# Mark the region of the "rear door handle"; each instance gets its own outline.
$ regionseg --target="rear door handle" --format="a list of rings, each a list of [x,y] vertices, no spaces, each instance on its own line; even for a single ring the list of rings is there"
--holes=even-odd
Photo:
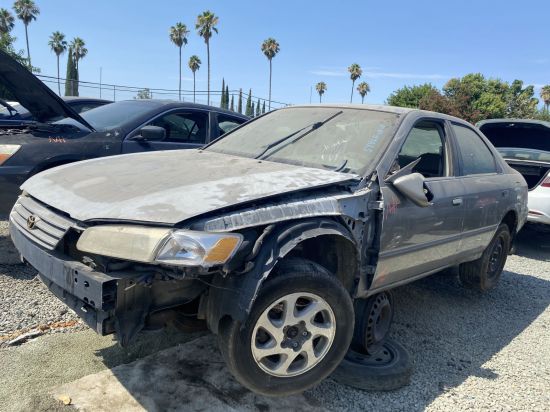
[[[456,198],[452,200],[452,201],[453,206],[458,206],[462,205],[463,201],[463,199],[461,198]]]

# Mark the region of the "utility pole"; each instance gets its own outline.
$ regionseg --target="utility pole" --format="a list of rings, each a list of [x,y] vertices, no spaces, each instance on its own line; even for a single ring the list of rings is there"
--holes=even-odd
[[[310,93],[309,104],[313,103],[312,102],[312,91],[313,87],[311,85],[310,87]]]
[[[113,85],[113,101],[116,101],[116,87],[117,86]]]
[[[100,74],[99,78],[100,76],[99,87],[99,97],[101,100],[102,96],[102,67],[100,67]]]

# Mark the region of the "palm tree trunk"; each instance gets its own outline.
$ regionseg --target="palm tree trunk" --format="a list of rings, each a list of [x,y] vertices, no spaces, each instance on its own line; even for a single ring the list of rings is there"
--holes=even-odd
[[[209,41],[206,42],[207,48],[207,67],[208,75],[207,94],[207,104],[210,105],[210,58]]]
[[[319,102],[321,103],[322,98],[322,94],[320,92],[319,94]]]
[[[364,97],[366,96],[363,95],[361,96],[362,100],[362,104],[364,104]]]
[[[272,74],[272,59],[269,59],[269,63],[270,67],[269,72],[269,96],[268,107],[268,111],[270,111],[271,105],[271,92]]]
[[[355,80],[352,80],[352,86],[351,91],[350,104],[352,103],[353,99],[354,84]]]
[[[61,96],[60,87],[60,73],[59,54],[57,54],[57,71],[58,89],[58,95]]]
[[[179,99],[181,102],[181,49],[182,49],[180,45],[179,50]]]
[[[25,23],[25,32],[26,38],[27,54],[29,63],[29,67],[31,67],[31,71],[32,71],[32,67],[31,60],[29,44],[28,35],[28,25],[29,24]]]
[[[194,70],[193,73],[193,101],[195,104],[196,100],[196,96],[195,98],[196,92],[196,82],[195,77],[196,75]]]

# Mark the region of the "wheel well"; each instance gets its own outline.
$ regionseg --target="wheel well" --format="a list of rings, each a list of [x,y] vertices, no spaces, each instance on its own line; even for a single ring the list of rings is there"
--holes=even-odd
[[[358,270],[358,263],[356,246],[349,240],[341,236],[335,235],[323,235],[302,241],[283,258],[298,257],[308,259],[317,263],[324,267],[337,276],[348,291],[352,293],[356,283],[356,277]]]
[[[513,212],[512,210],[508,212],[507,213],[502,220],[502,223],[504,223],[508,225],[511,236],[514,237],[515,232],[517,227],[517,215],[514,210]]]

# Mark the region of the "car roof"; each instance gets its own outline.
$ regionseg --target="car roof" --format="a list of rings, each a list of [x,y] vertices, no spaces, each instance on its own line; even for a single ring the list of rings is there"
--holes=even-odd
[[[155,107],[163,107],[167,109],[174,108],[182,108],[197,109],[209,111],[214,111],[218,113],[221,113],[236,117],[242,118],[243,120],[247,120],[250,118],[247,116],[230,110],[224,109],[218,107],[194,103],[188,102],[182,102],[173,100],[161,99],[136,99],[132,100],[122,100],[125,102],[138,102],[141,104],[150,104]]]
[[[337,108],[353,109],[366,110],[379,111],[401,115],[413,115],[417,117],[431,117],[449,120],[455,122],[465,124],[472,126],[471,124],[464,120],[459,118],[441,113],[423,110],[415,108],[400,107],[387,105],[357,104],[313,104],[309,105],[303,105],[289,106],[281,110],[289,108],[303,108],[314,107]]]
[[[91,97],[71,96],[63,96],[62,99],[66,102],[87,101],[101,102],[108,103],[112,103],[112,101],[110,100],[97,98]]]

